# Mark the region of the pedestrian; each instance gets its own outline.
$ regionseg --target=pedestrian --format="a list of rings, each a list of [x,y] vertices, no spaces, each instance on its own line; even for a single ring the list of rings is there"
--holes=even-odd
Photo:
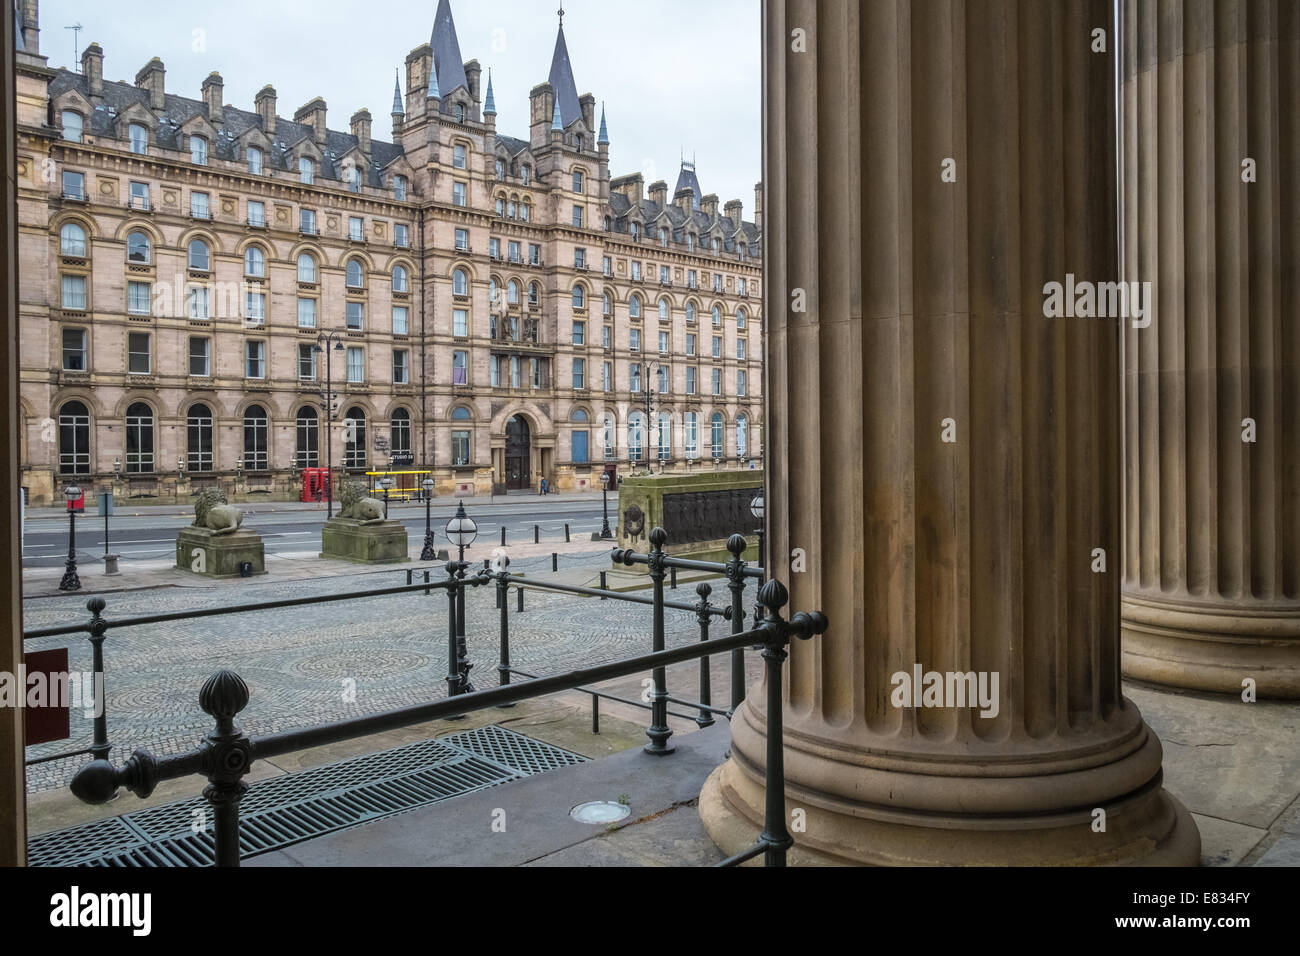
[[[547,480],[544,476],[540,479],[539,490],[539,494],[545,496],[548,492]]]

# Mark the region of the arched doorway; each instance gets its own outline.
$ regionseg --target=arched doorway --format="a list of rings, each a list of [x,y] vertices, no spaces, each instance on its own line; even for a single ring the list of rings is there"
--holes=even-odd
[[[531,489],[530,449],[530,431],[526,419],[522,416],[516,415],[507,422],[505,456],[506,482],[508,490]]]

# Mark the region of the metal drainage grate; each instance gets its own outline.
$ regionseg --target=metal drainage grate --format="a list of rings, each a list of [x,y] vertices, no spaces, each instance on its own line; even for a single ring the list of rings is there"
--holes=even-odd
[[[588,758],[493,725],[257,782],[241,801],[240,826],[241,857],[245,858],[527,776],[586,762]],[[214,865],[215,849],[207,824],[211,813],[204,798],[197,797],[34,837],[28,843],[29,866],[173,867]]]

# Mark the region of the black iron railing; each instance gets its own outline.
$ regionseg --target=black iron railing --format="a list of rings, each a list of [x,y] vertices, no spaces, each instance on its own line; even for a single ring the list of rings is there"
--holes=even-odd
[[[781,667],[791,638],[807,639],[826,630],[827,620],[820,612],[797,613],[788,621],[780,616],[790,596],[782,583],[768,580],[757,596],[764,613],[751,630],[743,630],[744,612],[741,601],[746,579],[763,575],[740,560],[746,541],[738,534],[727,542],[734,560],[724,565],[669,557],[663,550],[667,535],[658,527],[651,532],[649,554],[615,549],[615,562],[648,566],[653,589],[653,598],[527,580],[508,573],[508,560],[468,577],[468,562],[447,562],[447,579],[398,587],[108,621],[102,617],[103,599],[92,599],[94,634],[126,626],[442,589],[448,593],[448,698],[358,718],[251,739],[233,722],[249,701],[248,687],[234,671],[223,669],[212,675],[199,691],[199,707],[215,719],[215,728],[193,752],[158,758],[139,748],[120,768],[109,762],[107,738],[70,783],[73,794],[93,805],[109,801],[121,786],[143,798],[149,796],[160,781],[198,774],[208,779],[204,794],[213,812],[216,861],[219,866],[239,866],[239,803],[248,785],[243,781],[253,761],[517,702],[562,691],[578,690],[609,699],[587,685],[651,670],[654,682],[647,753],[671,754],[668,703],[673,702],[699,710],[698,722],[725,712],[709,703],[708,656],[732,652],[733,711],[743,699],[745,646],[761,648],[766,664],[769,726],[766,780],[768,794],[764,829],[754,847],[718,865],[735,865],[763,854],[767,866],[782,866],[793,841],[785,826],[781,683]],[[512,583],[525,586],[653,605],[653,646],[650,653],[545,677],[530,676],[509,666],[509,589]],[[476,692],[470,684],[462,617],[457,614],[457,598],[464,589],[494,582],[501,616],[500,686]],[[693,605],[665,600],[665,574],[672,567],[726,573],[734,602],[727,608],[708,604],[709,585],[696,588],[701,600]],[[666,667],[691,660],[701,661],[701,700],[691,702],[667,695]],[[695,611],[701,630],[700,642],[665,650],[664,608]],[[709,621],[720,616],[732,621],[731,635],[709,639]],[[77,633],[87,625],[32,630],[28,638]],[[524,683],[510,683],[511,675],[526,677]]]

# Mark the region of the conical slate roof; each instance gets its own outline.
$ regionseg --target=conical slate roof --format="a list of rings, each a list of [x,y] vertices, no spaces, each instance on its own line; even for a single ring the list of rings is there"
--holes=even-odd
[[[444,98],[459,87],[469,88],[450,6],[449,0],[439,0],[431,41],[438,94]]]
[[[571,124],[582,116],[577,90],[561,21],[558,33],[549,78],[549,82],[555,94],[563,127],[567,129]]]
[[[693,208],[699,211],[701,202],[702,192],[696,173],[694,164],[682,161],[678,179],[674,191],[674,195],[683,189],[690,188],[693,193]]]

